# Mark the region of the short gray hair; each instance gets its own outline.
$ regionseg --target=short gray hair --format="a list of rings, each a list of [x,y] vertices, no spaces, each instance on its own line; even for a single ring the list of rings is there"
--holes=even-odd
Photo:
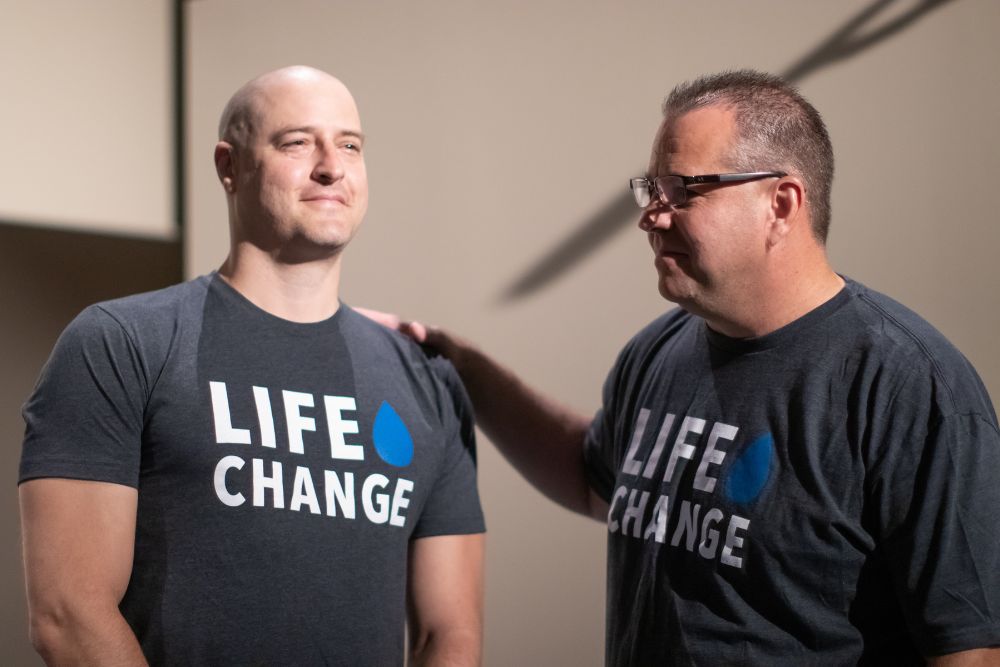
[[[679,85],[672,90],[662,106],[665,118],[675,118],[695,109],[716,105],[734,109],[739,139],[730,156],[731,168],[737,171],[779,170],[801,177],[806,187],[805,202],[810,215],[814,237],[825,245],[831,217],[830,197],[834,170],[833,150],[827,129],[819,113],[792,84],[777,76],[752,70],[735,70],[702,77]]]

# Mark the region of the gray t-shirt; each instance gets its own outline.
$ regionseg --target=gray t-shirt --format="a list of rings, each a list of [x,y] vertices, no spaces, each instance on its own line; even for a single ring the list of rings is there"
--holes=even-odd
[[[481,533],[484,527],[475,481],[473,425],[468,401],[450,363],[426,356],[414,343],[343,306],[329,320],[310,324],[292,323],[260,310],[214,275],[163,290],[99,304],[86,309],[63,333],[23,411],[27,427],[19,478],[59,477],[112,482],[139,489],[133,572],[121,608],[153,665],[379,665],[402,664],[407,556],[410,540],[431,535]]]
[[[1000,643],[1000,437],[991,401],[971,365],[937,331],[903,306],[850,280],[835,298],[784,328],[761,338],[736,340],[712,332],[703,320],[676,308],[639,333],[622,352],[605,385],[603,407],[593,422],[584,448],[592,487],[609,502],[607,656],[608,665],[773,664],[920,664],[921,657]]]

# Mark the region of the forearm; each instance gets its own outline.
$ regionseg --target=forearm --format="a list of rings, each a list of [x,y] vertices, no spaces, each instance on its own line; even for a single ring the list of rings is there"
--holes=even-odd
[[[927,664],[931,667],[1000,667],[1000,648],[984,648],[960,652],[947,655],[929,658]]]
[[[505,457],[531,483],[549,498],[571,510],[589,515],[589,489],[584,471],[583,444],[589,421],[587,417],[534,390],[523,382],[512,372],[466,341],[449,332],[434,330],[428,337],[429,342],[439,348],[454,364],[473,403],[478,425]]]
[[[65,605],[59,610],[31,611],[31,639],[35,648],[49,666],[97,666],[126,667],[147,665],[137,640],[129,625],[117,610],[70,610]]]

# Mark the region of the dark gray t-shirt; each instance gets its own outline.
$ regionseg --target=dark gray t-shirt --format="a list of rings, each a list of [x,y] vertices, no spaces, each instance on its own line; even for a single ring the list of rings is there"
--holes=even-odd
[[[407,553],[411,539],[437,535],[477,533],[485,530],[475,484],[473,424],[467,398],[450,363],[426,356],[414,343],[342,306],[330,320],[311,324],[292,323],[261,311],[214,275],[152,293],[104,303],[86,309],[63,333],[24,412],[27,427],[19,478],[60,477],[112,482],[139,488],[134,567],[121,608],[151,662],[158,665],[402,665]]]
[[[712,332],[701,319],[676,308],[639,333],[622,352],[605,385],[603,407],[594,420],[584,448],[592,487],[609,502],[607,656],[608,665],[765,664],[904,664],[920,662],[921,657],[1000,643],[1000,437],[991,401],[969,362],[927,323],[901,305],[851,280],[835,298],[783,329],[761,338],[736,340]]]

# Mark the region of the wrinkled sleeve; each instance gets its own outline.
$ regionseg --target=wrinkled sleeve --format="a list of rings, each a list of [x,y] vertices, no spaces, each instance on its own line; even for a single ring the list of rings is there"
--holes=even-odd
[[[876,483],[874,496],[883,537],[882,546],[912,638],[925,656],[935,656],[979,647],[1000,646],[1000,482],[1000,435],[992,415],[954,414],[932,423],[921,442],[903,443],[900,455],[884,462]]]
[[[91,306],[82,312],[61,335],[22,411],[26,427],[19,473],[19,483],[42,477],[55,477],[110,482],[136,487],[138,483],[144,408],[147,385],[136,350],[119,322],[99,306]]]

